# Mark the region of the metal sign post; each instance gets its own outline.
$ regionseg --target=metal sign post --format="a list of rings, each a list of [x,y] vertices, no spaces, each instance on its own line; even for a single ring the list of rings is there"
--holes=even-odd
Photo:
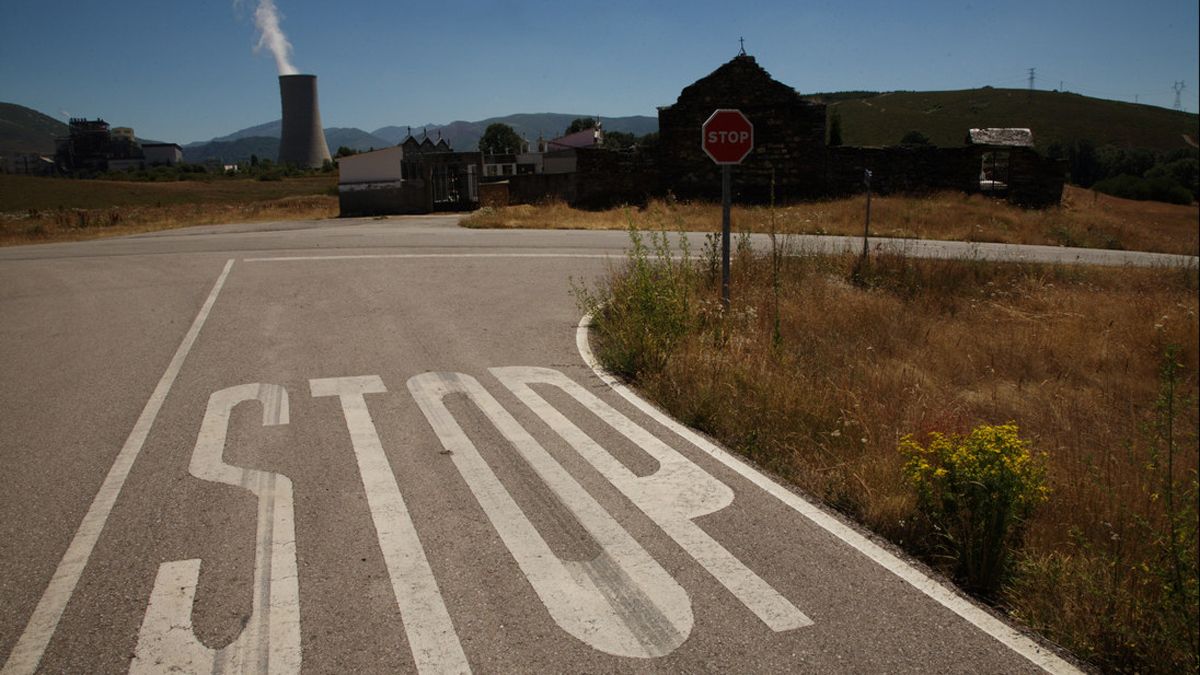
[[[730,166],[741,162],[753,149],[753,125],[740,110],[733,109],[717,109],[702,126],[702,148],[714,162],[722,166],[722,306],[728,310],[730,303],[730,250],[731,228],[730,221],[731,199],[731,179]]]
[[[723,164],[722,169],[722,305],[725,310],[729,309],[730,304],[731,230],[730,216],[731,206],[731,172],[729,164]]]
[[[866,211],[863,246],[863,258],[865,259],[868,255],[869,250],[868,246],[868,242],[871,208],[871,184],[872,174],[871,170],[867,169],[864,172],[864,178],[866,189]]]

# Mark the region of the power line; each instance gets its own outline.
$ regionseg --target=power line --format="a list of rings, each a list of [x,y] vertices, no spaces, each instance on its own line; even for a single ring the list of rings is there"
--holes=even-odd
[[[1028,73],[1029,90],[1034,90],[1035,76],[1035,72],[1036,68],[1032,67],[1028,69]]]
[[[1172,87],[1175,93],[1174,106],[1173,106],[1175,110],[1182,110],[1181,98],[1181,94],[1185,86],[1183,81],[1176,81]]]
[[[1101,87],[1094,87],[1084,83],[1060,79],[1059,91],[1077,93],[1114,100],[1140,103],[1140,98],[1144,97],[1155,102],[1148,104],[1167,108],[1166,97],[1171,89],[1167,87],[1160,89],[1151,89],[1134,92],[1128,91],[1115,91]],[[1043,79],[1057,75],[1061,78],[1063,73],[1054,72],[1048,75],[1042,72]],[[1028,80],[1028,71],[1023,79]]]

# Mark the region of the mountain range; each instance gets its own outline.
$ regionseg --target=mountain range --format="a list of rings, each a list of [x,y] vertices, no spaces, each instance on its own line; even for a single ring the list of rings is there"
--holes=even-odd
[[[1033,129],[1035,144],[1043,149],[1052,143],[1087,139],[1098,146],[1106,144],[1163,151],[1196,146],[1198,132],[1197,115],[1153,106],[1093,98],[1067,92],[985,88],[934,92],[847,92],[807,95],[809,99],[827,103],[829,115],[840,117],[844,144],[871,146],[896,144],[908,131],[920,131],[938,146],[961,145],[969,127],[1025,127]],[[330,127],[324,130],[331,153],[343,146],[358,150],[387,147],[400,143],[411,131],[416,137],[444,138],[455,150],[473,151],[486,128],[493,123],[506,123],[531,142],[541,136],[548,139],[561,135],[574,119],[588,115],[557,113],[533,113],[443,124],[385,126],[370,132],[355,128]],[[14,103],[0,103],[0,154],[30,152],[53,154],[56,138],[67,135],[67,126],[57,119]],[[253,156],[275,159],[282,122],[275,120],[206,141],[184,144],[185,161],[198,162],[210,159],[232,162],[246,160]],[[657,131],[657,118],[648,116],[602,118],[604,129],[640,135]]]
[[[549,139],[561,136],[573,120],[586,115],[558,113],[534,113],[495,117],[473,122],[457,121],[446,124],[429,124],[418,126],[387,126],[368,132],[355,128],[330,127],[324,129],[327,145],[333,154],[342,146],[360,151],[397,145],[411,133],[422,140],[427,134],[432,140],[445,139],[454,150],[473,151],[486,128],[493,123],[507,124],[532,143],[540,136]],[[247,160],[252,153],[260,157],[273,157],[277,154],[278,142],[281,132],[281,120],[274,120],[207,141],[184,145],[185,160],[194,162],[216,159],[229,162]],[[640,136],[657,131],[657,118],[645,116],[601,118],[604,129]]]
[[[479,139],[489,124],[506,123],[532,142],[542,135],[548,139],[560,136],[574,119],[587,115],[559,113],[538,113],[534,114],[519,114],[476,121],[457,121],[446,124],[427,124],[419,126],[386,126],[371,132],[356,128],[330,127],[324,129],[327,144],[332,153],[343,146],[359,151],[396,145],[408,135],[409,131],[421,139],[426,134],[434,140],[444,137],[453,149],[466,151],[475,150]],[[0,154],[17,153],[54,154],[56,139],[68,135],[68,126],[55,118],[32,109],[12,103],[0,103]],[[233,162],[249,160],[251,155],[274,159],[277,155],[282,120],[275,120],[208,140],[183,145],[185,162],[199,162],[210,160]],[[629,133],[640,136],[657,131],[657,118],[645,116],[602,118],[604,129]]]
[[[66,136],[68,132],[68,126],[59,120],[29,108],[11,103],[0,103],[0,154],[15,153],[27,153],[52,154],[55,149],[55,139]]]

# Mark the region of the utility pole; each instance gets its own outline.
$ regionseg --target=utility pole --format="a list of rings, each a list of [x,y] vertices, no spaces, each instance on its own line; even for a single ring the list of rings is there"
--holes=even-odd
[[[1032,91],[1034,90],[1035,78],[1035,68],[1032,67],[1028,69],[1029,75],[1028,79],[1029,81],[1029,90]]]
[[[1181,94],[1185,87],[1184,81],[1175,81],[1172,88],[1175,92],[1174,107],[1175,110],[1182,110]]]

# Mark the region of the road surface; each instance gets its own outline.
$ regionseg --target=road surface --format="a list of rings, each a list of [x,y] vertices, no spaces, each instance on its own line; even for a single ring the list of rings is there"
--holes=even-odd
[[[0,653],[3,675],[37,672],[722,672],[1072,672],[1072,665],[935,581],[887,548],[666,418],[594,368],[569,281],[592,280],[620,260],[628,239],[621,233],[459,230],[453,217],[354,220],[199,228],[120,239],[0,250],[0,344],[3,488],[0,492]],[[969,255],[1093,260],[1110,252],[975,247]],[[914,255],[962,253],[952,245],[908,244]],[[804,247],[858,247],[860,242],[816,238]],[[1161,264],[1169,258],[1134,258],[1134,264]]]

